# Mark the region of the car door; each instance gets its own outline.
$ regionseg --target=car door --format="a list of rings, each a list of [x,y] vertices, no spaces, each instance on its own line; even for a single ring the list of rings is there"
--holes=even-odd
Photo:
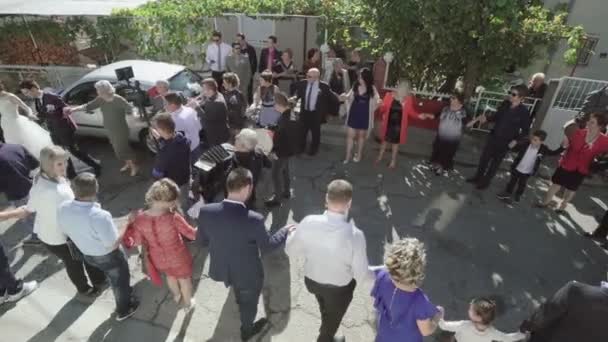
[[[78,134],[86,135],[105,136],[103,121],[103,117],[100,109],[96,109],[91,111],[82,110],[73,112],[72,117],[78,126]],[[64,101],[70,106],[79,106],[87,103],[95,99],[97,95],[95,87],[95,81],[92,81],[79,84],[68,91],[64,96]]]

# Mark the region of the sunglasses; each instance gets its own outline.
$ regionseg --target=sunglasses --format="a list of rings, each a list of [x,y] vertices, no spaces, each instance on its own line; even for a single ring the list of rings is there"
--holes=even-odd
[[[509,94],[513,97],[517,97],[520,95],[516,92],[512,92]]]

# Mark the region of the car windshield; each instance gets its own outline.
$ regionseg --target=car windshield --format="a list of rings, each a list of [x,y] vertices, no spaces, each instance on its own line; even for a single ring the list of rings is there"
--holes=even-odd
[[[172,90],[186,92],[189,90],[187,86],[190,83],[199,83],[202,81],[202,77],[196,73],[188,69],[184,69],[172,77],[169,81],[169,88]]]

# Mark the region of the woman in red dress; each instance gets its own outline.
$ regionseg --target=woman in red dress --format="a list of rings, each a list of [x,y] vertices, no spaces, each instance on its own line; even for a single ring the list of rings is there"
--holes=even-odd
[[[124,243],[128,247],[143,245],[147,252],[153,267],[166,275],[167,283],[176,303],[183,304],[187,312],[195,305],[192,296],[192,257],[183,240],[182,236],[194,241],[196,232],[177,211],[179,207],[179,187],[167,177],[154,183],[145,195],[145,201],[148,209],[140,212],[130,219],[129,225],[123,238]]]
[[[416,110],[415,105],[415,97],[410,91],[408,82],[405,80],[400,80],[397,90],[386,94],[380,109],[381,119],[380,134],[381,146],[379,154],[375,162],[377,164],[382,161],[388,143],[391,144],[392,153],[389,168],[394,169],[396,166],[396,161],[399,145],[406,143],[409,118],[415,118],[426,119],[426,116]]]
[[[563,187],[565,191],[563,199],[560,205],[556,211],[563,214],[567,206],[574,196],[578,188],[589,173],[589,168],[595,157],[603,154],[608,153],[608,136],[601,133],[602,128],[606,126],[606,118],[600,113],[592,113],[585,129],[577,129],[569,139],[569,145],[559,162],[559,166],[552,177],[552,184],[547,193],[544,200],[534,205],[543,208],[547,207],[559,190]]]

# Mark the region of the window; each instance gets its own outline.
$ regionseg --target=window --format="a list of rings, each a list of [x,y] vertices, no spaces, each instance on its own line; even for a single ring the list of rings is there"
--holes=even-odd
[[[584,41],[583,46],[579,52],[578,55],[577,65],[588,65],[590,60],[593,55],[599,40],[599,37],[587,36]]]
[[[199,83],[203,80],[199,75],[189,69],[185,69],[180,72],[172,77],[169,81],[170,85],[169,86],[170,89],[176,91],[187,91],[188,89],[187,87],[188,83]]]
[[[77,86],[67,93],[66,97],[66,103],[70,105],[80,105],[85,104],[95,99],[97,95],[96,90],[94,86],[95,82],[87,82],[89,83],[84,83]]]

